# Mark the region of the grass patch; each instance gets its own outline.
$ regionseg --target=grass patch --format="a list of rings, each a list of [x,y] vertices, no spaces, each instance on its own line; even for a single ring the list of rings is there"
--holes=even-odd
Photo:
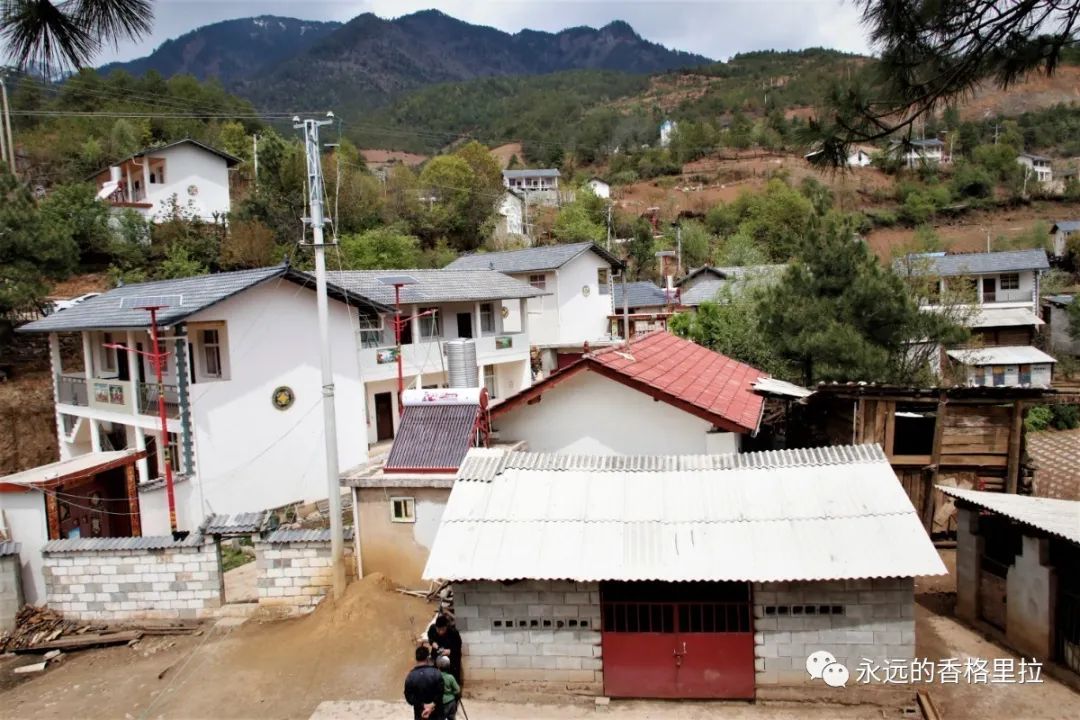
[[[244,553],[241,547],[234,547],[230,545],[224,545],[221,550],[223,573],[254,561],[254,557]],[[241,545],[251,545],[250,541],[245,542],[246,539],[241,539]]]

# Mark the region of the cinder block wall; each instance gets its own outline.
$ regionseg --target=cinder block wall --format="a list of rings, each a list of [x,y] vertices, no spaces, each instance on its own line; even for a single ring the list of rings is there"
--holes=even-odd
[[[564,689],[569,685],[586,692],[602,692],[601,619],[599,587],[597,583],[578,583],[562,581],[525,581],[506,585],[488,582],[454,584],[456,622],[463,639],[463,663],[467,682],[507,682],[524,681],[555,684]]]
[[[156,549],[46,551],[42,554],[48,606],[73,619],[102,620],[194,618],[210,616],[222,604],[223,584],[219,555],[215,543],[208,539],[197,545]]]
[[[0,556],[0,633],[5,632],[13,628],[16,614],[23,604],[23,595],[21,583],[21,569],[20,558],[18,554]]]
[[[758,685],[822,683],[809,677],[805,663],[811,653],[822,649],[831,653],[850,670],[850,684],[855,682],[859,665],[864,657],[885,667],[887,659],[912,659],[915,651],[914,587],[912,578],[753,584],[756,681]]]
[[[258,602],[263,605],[291,608],[300,612],[309,612],[327,595],[333,584],[331,569],[331,541],[273,542],[258,539],[254,544],[256,553],[257,585]],[[344,549],[346,572],[347,578],[356,578],[353,543],[346,541]]]

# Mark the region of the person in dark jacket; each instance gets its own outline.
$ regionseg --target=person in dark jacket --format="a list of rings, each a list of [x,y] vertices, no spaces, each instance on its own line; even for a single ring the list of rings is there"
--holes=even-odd
[[[415,651],[416,666],[408,673],[404,685],[404,696],[407,703],[414,709],[414,720],[443,720],[442,703],[444,688],[442,673],[432,665],[430,653],[426,646],[418,646]]]
[[[450,660],[449,672],[457,680],[459,684],[463,684],[461,660],[462,640],[460,634],[446,615],[440,613],[434,623],[428,630],[428,638],[437,654],[447,655]]]

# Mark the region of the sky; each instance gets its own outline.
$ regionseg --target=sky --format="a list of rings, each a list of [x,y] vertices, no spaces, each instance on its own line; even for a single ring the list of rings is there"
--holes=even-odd
[[[155,0],[154,32],[140,42],[105,48],[94,61],[97,65],[116,60],[127,60],[147,55],[164,41],[201,26],[222,20],[270,14],[314,20],[346,21],[367,11],[388,19],[431,7],[470,23],[492,26],[511,33],[526,29],[553,31],[583,25],[598,27],[614,20],[626,20],[642,37],[674,49],[685,50],[721,60],[740,52],[768,49],[797,49],[818,46],[863,53],[869,51],[854,0],[365,0]]]

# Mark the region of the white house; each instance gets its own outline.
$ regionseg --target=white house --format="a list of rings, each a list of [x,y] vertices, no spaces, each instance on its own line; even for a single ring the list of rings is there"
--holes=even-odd
[[[745,436],[755,434],[761,419],[763,398],[753,392],[753,384],[767,374],[662,330],[637,337],[627,347],[622,345],[592,352],[491,409],[492,425],[501,442],[524,442],[531,451],[565,454],[608,455],[663,454],[710,454],[739,452]]]
[[[951,161],[944,153],[945,143],[937,138],[912,140],[905,144],[902,140],[893,140],[890,146],[891,151],[898,154],[908,168],[912,168],[922,165],[935,165]]]
[[[496,270],[529,285],[546,294],[529,299],[527,306],[529,335],[532,344],[541,349],[545,372],[552,370],[560,363],[558,355],[577,358],[586,346],[610,341],[608,319],[613,310],[612,275],[622,264],[617,258],[595,244],[588,242],[537,247],[503,252],[479,253],[460,257],[447,266],[445,270]]]
[[[147,453],[136,465],[143,535],[165,535],[169,527],[163,483],[166,444],[174,473],[179,527],[192,531],[209,513],[238,513],[327,497],[321,469],[323,421],[321,412],[322,388],[314,283],[310,276],[281,266],[124,286],[24,326],[19,330],[50,335],[60,460],[126,449]],[[389,307],[333,287],[330,314],[338,425],[339,465],[344,468],[366,462],[368,420],[361,358],[356,347],[358,316],[390,311]],[[161,437],[155,369],[142,353],[151,351],[148,312],[123,305],[137,298],[156,298],[169,305],[157,314],[163,349],[169,353],[163,375],[168,435]],[[81,370],[66,367],[60,353],[59,333],[79,333],[82,344]]]
[[[677,304],[686,307],[696,307],[703,302],[715,300],[723,289],[738,294],[747,288],[765,285],[777,282],[786,270],[787,266],[783,264],[720,267],[706,266],[695,269],[677,282]]]
[[[544,169],[503,170],[504,188],[528,192],[545,191],[557,191],[559,186],[560,170],[551,168]]]
[[[1039,182],[1048,184],[1052,182],[1053,178],[1052,173],[1052,162],[1050,158],[1029,153],[1022,153],[1017,156],[1017,163],[1025,168],[1025,175]]]
[[[1056,353],[1066,353],[1075,357],[1080,356],[1080,339],[1074,339],[1071,330],[1071,320],[1068,308],[1075,302],[1075,295],[1061,294],[1048,297],[1043,299],[1043,310],[1050,332],[1050,346],[1052,351]]]
[[[865,167],[872,165],[872,158],[873,148],[858,146],[852,146],[849,151],[845,164],[848,168]],[[805,159],[813,163],[822,155],[822,150],[816,150],[804,155]]]
[[[677,123],[670,120],[666,120],[660,125],[659,136],[659,147],[666,148],[670,146],[672,136],[677,128]]]
[[[230,210],[229,169],[240,161],[229,154],[190,139],[185,139],[161,147],[145,149],[98,173],[93,179],[98,188],[98,197],[116,208],[132,208],[148,220],[158,222],[170,217],[174,203],[182,212],[210,222],[224,218]]]
[[[592,177],[585,183],[585,187],[591,190],[598,198],[609,199],[611,195],[611,189],[609,183],[597,177]]]
[[[404,388],[435,388],[448,386],[447,340],[474,339],[479,384],[487,388],[489,399],[494,403],[532,384],[530,355],[533,318],[526,308],[529,303],[545,301],[547,291],[487,269],[456,270],[453,266],[443,270],[426,269],[329,272],[328,279],[333,286],[372,300],[374,305],[395,308],[395,278],[410,282],[400,286],[400,299],[403,324],[401,343],[402,376]],[[357,356],[368,409],[366,441],[372,443],[393,438],[399,426],[401,411],[397,394],[398,360],[392,312],[360,313],[358,326],[354,330]]]
[[[1027,346],[958,349],[947,351],[948,358],[965,368],[965,378],[968,385],[1003,386],[1026,386],[1047,387],[1051,386],[1053,366],[1056,362],[1054,358],[1036,348]]]
[[[495,231],[496,238],[502,240],[524,237],[529,235],[525,220],[526,206],[524,195],[518,191],[508,189],[500,199],[496,209],[497,221]]]
[[[1071,220],[1067,221],[1059,221],[1054,224],[1051,229],[1053,248],[1053,254],[1060,259],[1068,253],[1068,241],[1071,236],[1080,231],[1080,220]]]

